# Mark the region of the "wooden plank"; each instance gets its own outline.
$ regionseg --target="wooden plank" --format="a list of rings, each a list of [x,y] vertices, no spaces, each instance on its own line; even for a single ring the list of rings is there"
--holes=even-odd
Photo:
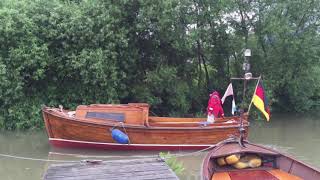
[[[167,171],[156,171],[158,172],[145,173],[147,172],[133,173],[125,173],[119,174],[115,172],[109,173],[103,173],[89,174],[86,175],[84,174],[73,173],[72,176],[61,175],[59,176],[46,176],[46,179],[71,179],[75,177],[85,179],[96,179],[91,177],[95,177],[100,178],[108,177],[108,179],[111,178],[118,178],[119,180],[119,177],[127,179],[127,178],[146,179],[153,178],[164,179],[173,178],[173,176],[169,174],[168,176]]]
[[[81,171],[85,170],[89,171],[90,170],[97,170],[95,169],[106,171],[104,172],[113,171],[122,172],[126,172],[126,170],[122,168],[118,168],[124,166],[122,165],[106,165],[102,164],[104,165],[93,165],[87,166],[89,165],[77,166],[71,166],[67,167],[61,166],[62,167],[57,167],[54,169],[61,171],[68,171],[72,170],[74,172],[84,173]],[[138,165],[127,165],[124,167],[131,169],[131,171],[141,171],[140,167],[141,168],[144,168],[144,170],[154,170],[163,169],[167,169],[167,167],[163,165],[153,164],[149,164],[142,166],[137,164]]]
[[[154,173],[152,174],[125,174],[127,175],[119,174],[113,174],[115,175],[105,174],[87,175],[82,175],[80,176],[76,174],[73,176],[62,176],[56,177],[48,176],[47,178],[57,179],[61,179],[65,180],[74,179],[75,177],[78,179],[100,179],[104,178],[111,179],[148,179],[155,179],[155,178],[159,179],[163,179],[174,178],[170,175],[161,173],[161,174]]]
[[[142,180],[156,179],[160,180],[165,179],[174,180],[179,179],[170,168],[161,160],[153,158],[154,159],[143,159],[127,160],[123,160],[105,161],[97,163],[86,163],[62,164],[54,164],[50,166],[44,176],[43,180],[55,180],[59,179],[70,180],[80,180],[103,179],[114,180],[119,179]]]
[[[95,170],[89,170],[82,173],[66,171],[55,171],[59,173],[48,173],[47,176],[57,177],[62,176],[74,176],[71,174],[76,174],[79,176],[83,176],[99,174],[113,174],[111,173],[123,174],[124,176],[134,174],[147,175],[157,173],[161,173],[165,174],[167,171],[167,169],[155,170],[150,171],[141,169],[143,170],[137,171],[129,171],[127,170],[126,172],[108,171],[107,172],[102,170],[98,170],[94,171]],[[87,172],[89,173],[84,173]]]
[[[65,174],[62,176],[74,176],[71,174],[84,175],[94,175],[98,173],[99,174],[110,174],[114,173],[121,174],[134,174],[132,173],[139,174],[148,174],[156,172],[163,172],[167,171],[167,168],[163,167],[161,168],[153,169],[142,167],[138,167],[135,169],[130,169],[130,171],[128,171],[128,167],[126,166],[125,165],[125,169],[119,170],[115,170],[115,168],[110,169],[102,168],[98,167],[100,166],[96,166],[95,169],[91,168],[92,169],[86,169],[84,168],[80,170],[76,170],[72,169],[70,170],[66,170],[61,168],[59,169],[54,169],[57,170],[53,173],[54,172],[49,172],[48,171],[47,176],[53,176],[57,177],[62,175],[60,174]],[[121,168],[123,167],[119,167],[117,168]]]

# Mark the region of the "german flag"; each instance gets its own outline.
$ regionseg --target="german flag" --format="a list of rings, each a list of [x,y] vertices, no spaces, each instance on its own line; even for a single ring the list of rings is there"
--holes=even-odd
[[[265,93],[262,82],[260,80],[258,84],[252,100],[253,104],[263,113],[267,120],[268,122],[270,118],[270,110],[268,104],[267,97],[266,99]]]

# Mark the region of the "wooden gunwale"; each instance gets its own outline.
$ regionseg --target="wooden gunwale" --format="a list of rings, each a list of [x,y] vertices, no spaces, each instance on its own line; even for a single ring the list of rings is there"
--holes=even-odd
[[[214,123],[206,126],[190,127],[161,127],[149,126],[149,127],[141,125],[137,125],[127,124],[123,123],[123,126],[126,128],[138,129],[151,130],[157,130],[155,129],[164,130],[198,130],[209,129],[207,130],[214,129],[219,129],[224,128],[222,129],[231,128],[238,128],[240,125],[240,123],[228,123],[227,125],[223,124]],[[43,109],[44,113],[47,113],[53,116],[59,117],[59,120],[64,121],[72,121],[76,122],[80,124],[84,124],[94,126],[101,126],[101,125],[105,126],[118,127],[122,127],[121,123],[115,123],[104,121],[105,122],[93,121],[89,121],[88,119],[82,118],[69,117],[69,116],[53,111],[48,110],[50,109]],[[244,127],[248,127],[249,126],[249,122],[244,122]],[[44,117],[48,118],[47,115]]]
[[[179,121],[184,120],[186,122],[192,122],[207,121],[207,118],[184,118],[168,117],[161,117],[153,116],[149,116],[149,122],[167,123],[174,122],[181,122]],[[230,117],[218,118],[217,117],[216,122],[223,122],[234,119],[236,117],[234,116]],[[245,117],[247,117],[247,114],[245,114]],[[240,118],[238,117],[237,117],[238,119]]]

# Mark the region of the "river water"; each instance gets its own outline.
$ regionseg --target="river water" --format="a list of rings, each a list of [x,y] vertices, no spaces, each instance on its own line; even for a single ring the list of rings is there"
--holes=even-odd
[[[0,180],[35,180],[42,179],[43,175],[48,167],[52,163],[62,163],[60,162],[47,162],[41,160],[77,161],[83,159],[100,159],[107,160],[150,157],[155,156],[160,152],[120,152],[77,149],[63,149],[50,147],[47,141],[47,136],[44,130],[35,132],[0,132]],[[251,126],[249,132],[249,141],[271,147],[290,154],[303,161],[315,167],[320,169],[320,114],[314,114],[306,116],[300,115],[277,114],[272,117],[271,122],[259,121],[251,120]],[[178,152],[171,152],[172,154],[192,153],[187,156],[177,158],[178,162],[182,163],[185,169],[179,177],[186,180],[200,179],[200,170],[203,157],[206,153]],[[27,159],[18,159],[11,157],[5,157],[2,155],[12,155],[22,157],[33,158],[33,160]]]

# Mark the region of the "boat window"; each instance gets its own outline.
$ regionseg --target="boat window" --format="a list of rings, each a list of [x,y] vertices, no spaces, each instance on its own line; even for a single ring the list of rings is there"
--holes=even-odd
[[[98,112],[87,112],[86,117],[87,118],[92,118],[101,119],[112,120],[122,122],[124,122],[125,116],[123,113],[114,113]]]

